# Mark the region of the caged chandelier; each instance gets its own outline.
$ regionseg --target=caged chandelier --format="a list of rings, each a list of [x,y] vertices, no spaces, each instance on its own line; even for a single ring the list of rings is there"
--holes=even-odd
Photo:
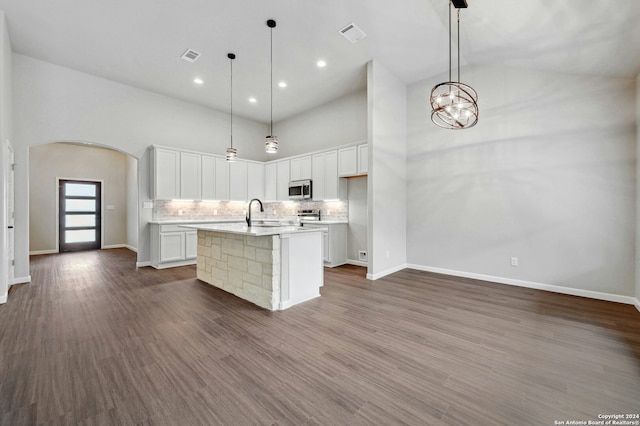
[[[431,119],[433,123],[445,129],[458,130],[473,127],[478,121],[478,116],[477,93],[473,88],[466,84],[460,82],[460,43],[459,36],[460,8],[467,8],[466,0],[450,0],[449,9],[449,81],[438,84],[431,91],[430,101],[432,110],[431,115]],[[451,48],[452,43],[451,30],[451,6],[455,7],[457,18],[457,52],[458,74],[457,82],[452,81]]]

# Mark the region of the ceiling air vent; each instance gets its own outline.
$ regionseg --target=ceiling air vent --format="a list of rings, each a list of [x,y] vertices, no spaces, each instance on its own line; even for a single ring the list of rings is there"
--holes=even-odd
[[[182,59],[192,63],[196,61],[200,56],[201,54],[193,50],[189,49],[188,49],[182,54],[181,59]]]
[[[339,33],[352,43],[355,43],[365,37],[366,35],[362,30],[353,23],[351,23],[339,31]]]

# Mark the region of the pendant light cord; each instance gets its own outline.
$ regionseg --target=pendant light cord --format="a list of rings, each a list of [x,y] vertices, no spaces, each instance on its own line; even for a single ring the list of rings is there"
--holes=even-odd
[[[460,46],[459,48],[460,42],[460,33],[459,29],[460,15],[460,11],[461,10],[457,9],[457,50],[458,56],[457,63],[458,71],[457,69],[458,74],[458,78],[457,81],[460,82]]]
[[[449,81],[452,81],[452,56],[451,52],[452,48],[451,25],[451,3],[449,3],[448,13],[449,17]]]
[[[270,31],[270,111],[270,135],[273,136],[273,29],[271,26]]]
[[[233,148],[233,59],[230,59],[230,115],[231,113],[230,120],[230,124],[231,144],[231,148]]]

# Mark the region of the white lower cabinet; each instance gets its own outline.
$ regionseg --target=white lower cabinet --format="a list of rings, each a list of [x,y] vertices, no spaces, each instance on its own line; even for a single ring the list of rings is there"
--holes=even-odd
[[[160,269],[171,267],[195,264],[197,256],[197,231],[193,231],[183,228],[179,225],[165,225],[151,224],[151,266]]]
[[[322,240],[323,246],[323,255],[325,266],[332,267],[343,265],[347,263],[347,224],[345,223],[334,224],[316,223],[304,223],[302,227],[317,228],[326,228],[327,230],[322,232],[323,236]]]

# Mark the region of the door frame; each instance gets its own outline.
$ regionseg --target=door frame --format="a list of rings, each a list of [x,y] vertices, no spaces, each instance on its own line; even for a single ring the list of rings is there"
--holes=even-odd
[[[69,177],[63,177],[57,176],[55,190],[56,198],[56,206],[55,211],[56,219],[55,224],[56,252],[60,253],[60,200],[60,181],[68,180],[82,182],[89,182],[93,183],[98,182],[100,183],[100,200],[101,198],[100,207],[100,232],[101,236],[100,241],[100,249],[103,249],[104,245],[104,211],[105,207],[104,198],[104,180],[102,179],[81,178]]]

